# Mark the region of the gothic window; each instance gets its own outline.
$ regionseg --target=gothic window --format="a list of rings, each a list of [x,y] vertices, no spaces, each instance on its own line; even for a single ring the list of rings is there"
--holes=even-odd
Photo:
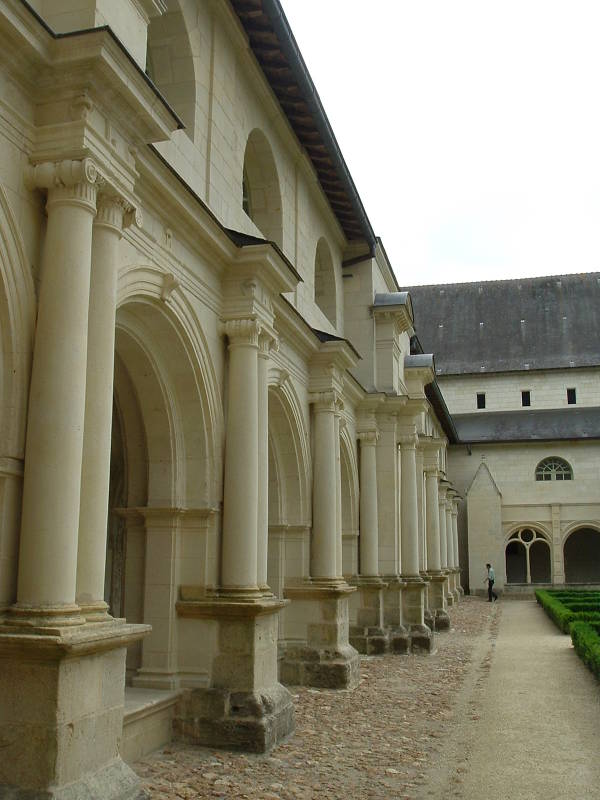
[[[554,480],[558,481],[573,480],[573,472],[571,466],[563,459],[556,457],[549,457],[540,462],[536,468],[535,477],[537,481],[549,481]]]

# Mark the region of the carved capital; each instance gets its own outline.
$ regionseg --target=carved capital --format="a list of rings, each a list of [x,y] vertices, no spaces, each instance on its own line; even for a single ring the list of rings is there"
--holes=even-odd
[[[46,162],[30,166],[26,169],[25,180],[26,186],[31,189],[48,189],[47,209],[57,205],[65,204],[83,207],[92,212],[96,211],[96,203],[97,183],[99,176],[97,167],[93,160],[89,158],[81,160],[65,160],[57,162]]]
[[[316,412],[330,412],[335,413],[338,409],[341,399],[336,391],[326,391],[324,392],[317,392],[309,394],[309,403],[313,405]]]
[[[126,202],[119,197],[101,194],[98,199],[96,216],[94,224],[97,226],[109,228],[120,234],[122,233],[124,218],[127,206]]]
[[[272,332],[263,327],[261,327],[258,344],[259,348],[259,357],[267,359],[269,358],[271,352],[278,352],[279,348],[279,338]]]
[[[437,466],[433,465],[427,465],[424,467],[424,471],[428,478],[429,477],[439,477],[439,471]]]
[[[375,446],[379,438],[379,432],[375,429],[370,430],[365,430],[358,433],[357,437],[361,444],[361,448],[369,446]]]
[[[261,325],[256,319],[239,319],[229,320],[225,322],[224,327],[225,333],[229,340],[229,347],[248,346],[255,347],[259,347],[259,338],[261,331]]]
[[[402,449],[409,450],[415,450],[417,446],[418,442],[418,435],[414,434],[403,434],[398,437],[398,443]]]

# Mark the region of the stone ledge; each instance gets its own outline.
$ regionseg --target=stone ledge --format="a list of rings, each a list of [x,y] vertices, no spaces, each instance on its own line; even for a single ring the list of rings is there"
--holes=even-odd
[[[178,616],[188,618],[251,618],[276,613],[290,603],[287,599],[271,598],[260,596],[255,599],[247,599],[222,596],[213,598],[197,599],[181,599],[176,604],[176,609]]]

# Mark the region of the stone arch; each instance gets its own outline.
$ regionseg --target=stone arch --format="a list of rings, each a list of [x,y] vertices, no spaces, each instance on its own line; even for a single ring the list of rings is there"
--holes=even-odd
[[[551,535],[543,526],[536,524],[523,523],[512,527],[506,538],[505,545],[505,559],[507,583],[550,583],[552,579],[551,554]]]
[[[0,526],[0,609],[15,601],[16,591],[18,545],[26,419],[36,311],[36,299],[32,275],[25,253],[23,241],[4,189],[0,186],[0,402],[0,455],[2,459],[0,478],[3,499]]]
[[[298,399],[288,376],[276,368],[269,371],[269,531],[267,583],[277,596],[282,596],[286,581],[291,577],[298,578],[302,576],[308,556],[308,529],[310,514],[310,481],[308,436]]]
[[[275,242],[281,249],[283,246],[283,227],[282,198],[277,168],[272,148],[265,134],[260,129],[256,128],[249,133],[244,154],[242,182],[242,203],[244,210],[266,239]]]
[[[314,279],[314,300],[334,328],[337,326],[337,290],[336,275],[330,248],[325,238],[321,237],[317,243],[315,256]]]
[[[183,11],[179,0],[169,0],[167,13],[151,18],[148,28],[146,72],[164,97],[183,122],[188,136],[193,140],[195,136],[196,114],[196,88],[195,65],[192,46]]]
[[[358,528],[359,487],[358,468],[355,449],[345,426],[340,433],[340,460],[342,512],[342,574],[347,575],[354,575],[358,573]]]
[[[563,545],[564,566],[566,583],[600,584],[600,527],[596,524],[587,523],[572,528],[565,538]]]

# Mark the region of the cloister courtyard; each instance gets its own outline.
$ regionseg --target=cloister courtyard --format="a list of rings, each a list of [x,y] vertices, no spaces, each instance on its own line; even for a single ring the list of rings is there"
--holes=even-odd
[[[246,798],[254,800],[308,800],[314,798],[381,798],[474,800],[483,796],[522,800],[598,798],[600,764],[597,733],[600,728],[600,685],[575,654],[569,636],[562,635],[533,600],[503,600],[492,605],[480,598],[468,597],[451,612],[452,630],[436,637],[437,650],[431,657],[405,656],[362,657],[360,686],[353,692],[318,690],[302,687],[294,691],[297,725],[296,734],[267,755],[255,756],[171,744],[134,765],[151,800],[183,798]]]

